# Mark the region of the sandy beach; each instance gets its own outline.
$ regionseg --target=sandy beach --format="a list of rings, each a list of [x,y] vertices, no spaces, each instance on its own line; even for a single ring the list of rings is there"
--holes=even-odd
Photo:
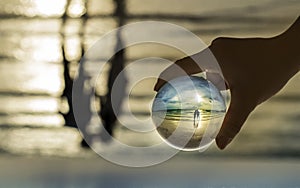
[[[163,164],[147,168],[126,168],[109,163],[101,158],[87,159],[68,159],[46,158],[19,158],[21,157],[5,158],[1,157],[0,187],[28,187],[32,188],[39,187],[71,187],[75,188],[84,187],[142,187],[140,188],[149,187],[206,187],[254,187],[288,187],[295,188],[300,186],[298,175],[300,171],[300,165],[298,161],[290,160],[239,160],[227,158],[214,160],[207,158],[198,159],[193,157],[182,156],[178,156]]]

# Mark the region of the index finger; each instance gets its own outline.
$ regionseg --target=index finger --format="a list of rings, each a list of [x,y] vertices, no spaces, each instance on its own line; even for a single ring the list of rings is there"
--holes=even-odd
[[[207,75],[207,79],[214,83],[217,88],[221,90],[227,89],[226,88],[226,87],[222,72],[219,65],[210,48],[206,48],[206,49],[196,54],[189,56],[186,57],[177,61],[164,70],[160,75],[156,84],[155,85],[154,90],[157,91],[167,82],[177,77],[195,74],[205,71]]]
[[[166,82],[171,80],[177,77],[188,75],[190,75],[202,72],[201,68],[200,68],[194,60],[189,56],[182,59],[178,60],[173,64],[166,68],[160,75],[156,84],[154,88],[155,91],[158,91]]]

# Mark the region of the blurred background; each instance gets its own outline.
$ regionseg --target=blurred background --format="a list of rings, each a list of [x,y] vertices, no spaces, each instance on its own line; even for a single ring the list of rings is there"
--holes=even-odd
[[[213,0],[108,0],[0,0],[0,153],[2,161],[12,157],[25,158],[55,158],[94,159],[98,157],[94,152],[82,146],[82,139],[76,127],[72,112],[71,100],[72,82],[80,60],[83,54],[104,34],[124,24],[147,20],[166,21],[186,28],[196,34],[208,45],[215,38],[220,36],[235,37],[271,37],[282,32],[299,16],[300,8],[300,0],[250,0],[246,1],[238,0],[217,1]],[[260,160],[271,159],[280,160],[284,159],[296,161],[300,159],[300,77],[298,73],[280,93],[256,109],[246,123],[241,133],[231,145],[224,151],[220,151],[213,145],[203,153],[194,152],[178,154],[183,158],[192,158],[197,160],[212,159],[251,159]],[[125,66],[136,60],[151,56],[166,58],[173,61],[184,56],[181,52],[166,46],[152,44],[129,47],[122,56],[121,63]],[[155,94],[152,90],[155,80],[151,78],[138,84],[131,93],[129,102],[133,113],[138,118],[144,118],[150,115],[149,105],[152,101]],[[138,136],[134,139],[129,131],[116,123],[116,133],[120,139],[138,146],[140,141],[143,145],[151,144],[157,137],[146,140]],[[100,101],[109,91],[108,79],[112,65],[106,68],[107,76],[99,79],[96,94]],[[145,71],[145,67],[162,70],[170,64],[156,64],[152,62],[141,67],[141,71]],[[130,71],[126,76],[129,83],[131,78]],[[99,103],[99,110],[104,105]],[[185,37],[175,35],[169,37]]]

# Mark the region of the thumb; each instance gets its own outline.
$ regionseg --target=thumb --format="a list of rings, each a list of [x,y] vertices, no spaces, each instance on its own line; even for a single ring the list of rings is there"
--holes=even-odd
[[[239,132],[241,129],[248,116],[252,111],[253,110],[251,102],[245,98],[238,95],[237,97],[233,92],[232,95],[230,106],[224,120],[221,128],[216,138],[216,142],[217,146],[221,149],[224,149],[234,138]]]

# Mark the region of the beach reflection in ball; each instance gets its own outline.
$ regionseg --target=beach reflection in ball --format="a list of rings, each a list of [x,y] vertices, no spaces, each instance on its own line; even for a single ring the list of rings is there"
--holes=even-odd
[[[219,90],[209,81],[202,77],[190,76],[184,76],[182,77],[176,78],[166,83],[158,92],[154,100],[152,107],[152,120],[156,126],[156,130],[165,142],[174,148],[187,151],[191,151],[205,149],[213,142],[222,124],[226,111],[226,107],[224,99]]]

